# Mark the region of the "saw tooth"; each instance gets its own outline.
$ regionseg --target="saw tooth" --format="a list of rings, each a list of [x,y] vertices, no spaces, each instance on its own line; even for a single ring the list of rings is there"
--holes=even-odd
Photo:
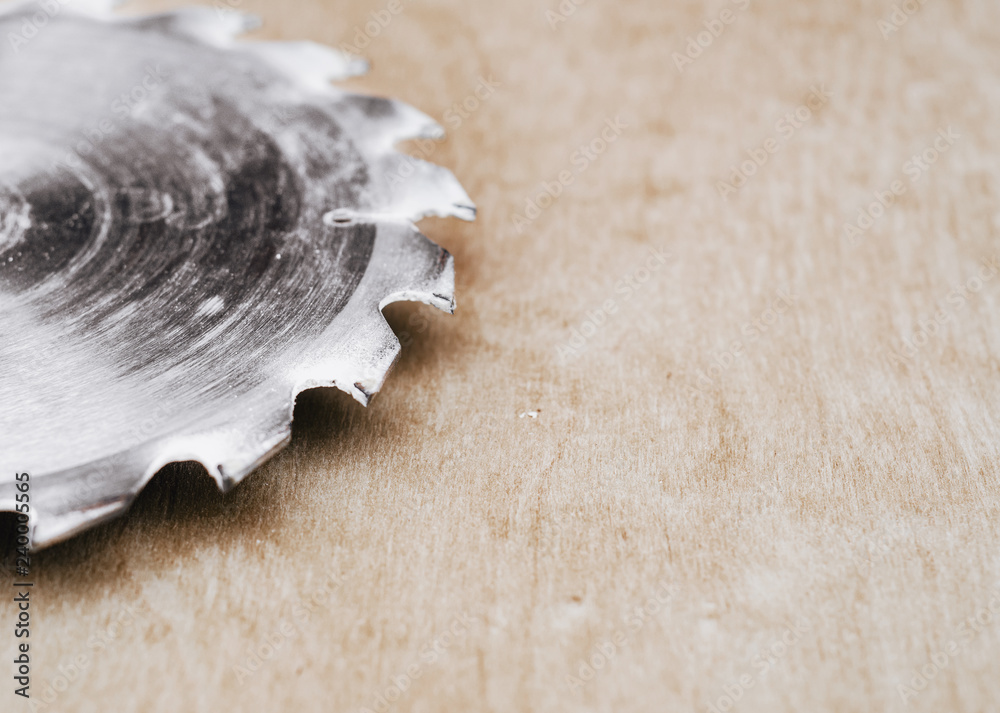
[[[329,110],[341,124],[350,128],[352,138],[356,143],[373,152],[390,151],[398,142],[414,139],[442,139],[445,134],[443,128],[434,120],[426,114],[403,102],[397,100],[338,91],[339,98],[329,106]]]
[[[189,37],[217,47],[231,47],[236,37],[260,27],[262,23],[259,17],[229,8],[212,8],[201,6],[190,6],[159,14],[143,16],[131,21],[142,27],[157,27],[166,32]]]
[[[315,387],[335,387],[347,393],[364,406],[368,405],[371,399],[380,389],[401,348],[400,343],[379,310],[369,307],[352,315],[352,321],[365,326],[355,332],[355,339],[344,341],[338,334],[328,341],[330,350],[299,367],[295,376],[294,395]]]
[[[398,213],[414,221],[427,217],[454,217],[467,221],[474,221],[477,211],[476,206],[451,171],[437,165],[394,151],[379,157],[371,157],[372,164],[378,168],[372,175],[372,181],[380,191],[379,199]]]
[[[160,453],[153,462],[161,467],[173,462],[194,461],[202,464],[223,492],[227,492],[241,481],[251,472],[287,445],[291,437],[292,408],[286,395],[280,395],[260,411],[265,415],[260,420],[249,417],[213,426],[206,426],[166,439],[160,449]]]
[[[153,471],[143,477],[149,457],[149,449],[136,449],[66,470],[32,478],[32,548],[37,549],[54,544],[96,524],[121,514],[129,505]],[[0,488],[0,509],[7,509],[3,504],[8,498],[13,501],[13,487],[4,483]]]
[[[316,92],[337,92],[330,84],[331,81],[342,80],[365,74],[369,67],[367,61],[332,48],[309,41],[297,41],[295,42],[243,42],[238,45],[240,50],[253,54],[293,80]]]
[[[450,314],[455,310],[454,288],[454,260],[448,252],[427,238],[411,225],[397,225],[380,231],[380,235],[392,231],[394,244],[394,272],[397,284],[379,302],[380,310],[392,303],[402,301],[416,301],[435,307]]]
[[[31,527],[31,546],[34,551],[56,544],[98,524],[116,518],[125,512],[134,498],[127,498],[56,513],[41,511],[38,515],[36,522]]]
[[[335,381],[337,386],[348,391],[360,402],[367,406],[373,397],[382,387],[401,350],[400,342],[380,311],[374,311],[369,317],[372,330],[367,346],[367,350],[359,349],[355,351],[356,356],[351,371]]]
[[[411,223],[399,221],[377,222],[377,236],[370,269],[363,279],[353,299],[343,313],[344,320],[332,325],[321,341],[321,348],[310,358],[304,358],[294,376],[295,394],[311,387],[336,386],[366,406],[379,390],[400,351],[400,343],[380,311],[390,303],[405,300],[422,302],[450,313],[454,308],[454,265],[449,253],[426,238]],[[350,328],[343,325],[364,325],[360,328]]]

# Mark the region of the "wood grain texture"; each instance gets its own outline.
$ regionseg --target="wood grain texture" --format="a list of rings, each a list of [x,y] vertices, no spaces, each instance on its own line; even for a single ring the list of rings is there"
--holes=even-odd
[[[457,257],[459,310],[452,319],[413,305],[392,307],[390,321],[408,344],[385,389],[367,411],[332,391],[300,396],[292,445],[226,497],[198,469],[177,465],[157,477],[126,517],[40,554],[35,561],[34,694],[60,687],[50,711],[384,711],[379,695],[395,698],[392,711],[992,711],[1000,706],[1000,482],[1000,280],[988,263],[1000,257],[1000,4],[928,0],[886,38],[878,25],[893,13],[892,2],[752,0],[745,11],[732,2],[586,2],[553,29],[546,20],[547,2],[403,1],[403,9],[364,50],[374,70],[348,87],[403,98],[452,126],[426,157],[453,169],[481,208],[477,224],[427,220],[423,230]],[[384,3],[366,1],[247,3],[266,23],[259,37],[343,43]],[[904,190],[856,241],[845,236],[844,226],[897,181]],[[680,72],[674,56],[725,8],[734,19]],[[526,227],[514,218],[564,170],[575,180]],[[739,190],[723,199],[717,183],[766,146],[777,147]],[[616,116],[628,127],[580,172],[579,146],[593,142]],[[446,112],[491,77],[501,86],[456,126]],[[924,171],[905,165],[951,127],[950,142]],[[806,119],[793,117],[815,86],[831,93]],[[4,672],[1,710],[25,710]],[[9,662],[14,637],[4,633],[0,651]],[[0,621],[12,622],[13,606],[2,602]]]

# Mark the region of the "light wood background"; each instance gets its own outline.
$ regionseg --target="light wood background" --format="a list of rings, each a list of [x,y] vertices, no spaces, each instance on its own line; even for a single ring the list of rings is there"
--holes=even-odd
[[[33,693],[59,690],[49,711],[387,711],[378,696],[393,697],[392,711],[989,711],[1000,710],[1000,354],[1000,279],[981,263],[1000,257],[1000,3],[928,0],[883,38],[894,2],[751,0],[745,11],[732,2],[586,1],[553,29],[545,17],[558,1],[401,0],[404,8],[364,51],[374,70],[347,87],[404,99],[441,120],[490,76],[502,85],[427,155],[454,170],[480,207],[479,222],[426,221],[423,230],[457,257],[459,309],[454,317],[411,305],[392,307],[389,319],[408,344],[383,392],[366,411],[335,391],[300,396],[292,445],[226,497],[198,469],[176,466],[158,475],[126,517],[38,555],[36,562]],[[258,37],[348,43],[380,0],[246,2],[266,23]],[[777,151],[726,201],[716,183],[771,138]],[[843,226],[897,181],[907,190],[854,242]],[[725,8],[734,20],[681,72],[673,56]],[[567,169],[576,180],[528,226],[514,227],[528,200]],[[581,174],[572,154],[617,116],[628,126]],[[808,99],[814,85],[831,97],[797,126],[777,123]],[[951,127],[951,142],[925,171],[905,165]],[[13,697],[3,663],[0,711],[30,710]],[[615,310],[595,330],[584,323],[610,299]],[[575,327],[589,334],[578,353],[565,357]],[[671,257],[644,272],[652,249]],[[7,662],[15,639],[4,632],[0,651]],[[12,622],[13,607],[4,595],[0,621]]]

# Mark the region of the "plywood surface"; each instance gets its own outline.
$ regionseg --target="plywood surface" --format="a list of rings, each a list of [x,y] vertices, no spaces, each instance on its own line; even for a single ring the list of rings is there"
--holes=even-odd
[[[890,2],[564,2],[564,19],[556,2],[407,0],[363,50],[374,70],[348,87],[404,99],[439,119],[450,130],[447,142],[409,149],[453,169],[481,208],[477,224],[427,220],[421,228],[457,257],[459,309],[454,317],[407,304],[388,314],[407,347],[383,391],[367,411],[334,391],[300,396],[292,445],[226,497],[197,468],[171,467],[148,487],[127,517],[39,554],[35,562],[33,695],[51,711],[991,711],[1000,708],[1000,407],[1000,4],[985,2]],[[259,37],[345,43],[385,4],[375,1],[247,3],[266,23]],[[13,697],[8,663],[0,665],[0,711],[31,710]],[[2,597],[0,653],[10,661],[14,604]]]

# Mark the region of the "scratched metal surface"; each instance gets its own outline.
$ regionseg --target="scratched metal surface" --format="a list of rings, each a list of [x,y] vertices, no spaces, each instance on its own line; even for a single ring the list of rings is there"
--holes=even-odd
[[[231,487],[288,441],[294,394],[313,385],[337,385],[364,403],[379,389],[400,347],[379,311],[392,300],[417,300],[452,311],[453,268],[450,256],[418,233],[411,221],[429,215],[473,218],[472,203],[448,171],[398,155],[392,146],[402,139],[440,136],[440,129],[423,114],[394,101],[345,93],[328,82],[363,72],[362,63],[321,46],[304,43],[255,43],[235,39],[253,23],[243,14],[196,8],[154,16],[121,19],[92,4],[55,15],[44,33],[0,59],[0,386],[0,509],[13,509],[15,472],[31,472],[35,546],[44,546],[121,511],[159,468],[172,461],[200,460],[223,488]],[[38,7],[28,4],[0,5],[0,37],[19,27]]]

